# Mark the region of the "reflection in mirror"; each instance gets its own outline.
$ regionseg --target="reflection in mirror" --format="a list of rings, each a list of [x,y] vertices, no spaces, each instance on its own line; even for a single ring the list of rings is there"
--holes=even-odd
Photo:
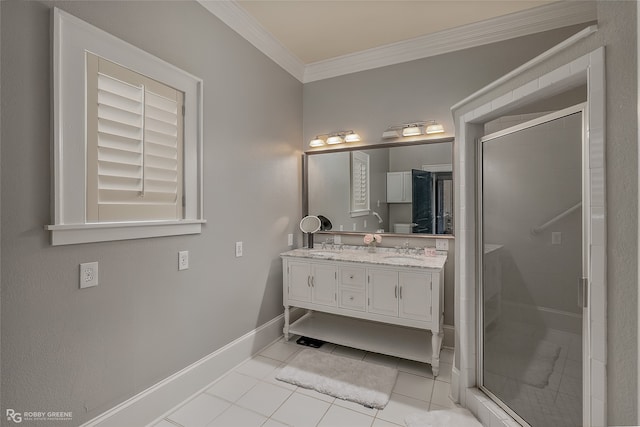
[[[378,232],[422,235],[453,234],[452,142],[441,142],[414,145],[374,148],[350,151],[314,153],[307,156],[308,211],[310,215],[322,215],[333,223],[333,231],[358,232]],[[366,209],[354,209],[358,202],[368,204]]]

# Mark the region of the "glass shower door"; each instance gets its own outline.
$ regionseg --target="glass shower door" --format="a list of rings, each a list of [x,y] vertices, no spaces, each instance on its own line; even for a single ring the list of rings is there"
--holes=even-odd
[[[583,256],[581,203],[582,199],[582,110],[566,115],[554,114],[483,137],[479,147],[479,208],[481,241],[481,365],[479,371],[479,385],[490,397],[522,422],[534,426],[574,427],[582,425],[582,308],[578,306],[577,282],[582,275]]]

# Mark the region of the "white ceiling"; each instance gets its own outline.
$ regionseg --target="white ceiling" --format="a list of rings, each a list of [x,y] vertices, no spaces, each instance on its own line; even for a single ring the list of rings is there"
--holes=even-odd
[[[489,1],[485,0],[451,0],[447,1],[431,0],[350,0],[346,1],[326,0],[237,0],[238,4],[252,16],[270,33],[303,63],[307,64],[410,39],[547,4],[553,0],[524,1],[516,0]]]
[[[576,24],[595,21],[597,17],[595,2],[574,0],[553,1],[549,0],[197,0],[208,10],[301,82],[305,83],[432,56]]]

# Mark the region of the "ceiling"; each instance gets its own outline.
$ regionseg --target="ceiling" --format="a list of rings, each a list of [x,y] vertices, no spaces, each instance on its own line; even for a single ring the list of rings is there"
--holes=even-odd
[[[516,0],[491,1],[487,0],[450,0],[446,1],[430,0],[345,0],[236,0],[237,4],[247,12],[268,32],[305,65],[406,40],[544,5],[553,1],[549,0],[526,1]]]

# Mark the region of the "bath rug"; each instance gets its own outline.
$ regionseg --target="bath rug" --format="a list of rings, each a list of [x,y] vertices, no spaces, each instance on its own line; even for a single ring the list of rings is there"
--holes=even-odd
[[[560,346],[552,342],[544,340],[536,340],[526,336],[508,333],[500,333],[487,341],[484,358],[486,370],[493,374],[505,377],[540,388],[546,387],[553,372],[554,365],[559,356],[561,350]]]
[[[482,424],[475,418],[471,412],[464,408],[455,408],[457,409],[442,410],[438,410],[425,413],[421,413],[411,414],[405,417],[405,423],[407,427],[482,427]]]
[[[380,409],[384,408],[388,402],[398,374],[397,369],[357,360],[311,349],[304,349],[295,356],[279,373],[276,378],[282,381],[310,389],[341,399],[358,403],[368,407]]]

